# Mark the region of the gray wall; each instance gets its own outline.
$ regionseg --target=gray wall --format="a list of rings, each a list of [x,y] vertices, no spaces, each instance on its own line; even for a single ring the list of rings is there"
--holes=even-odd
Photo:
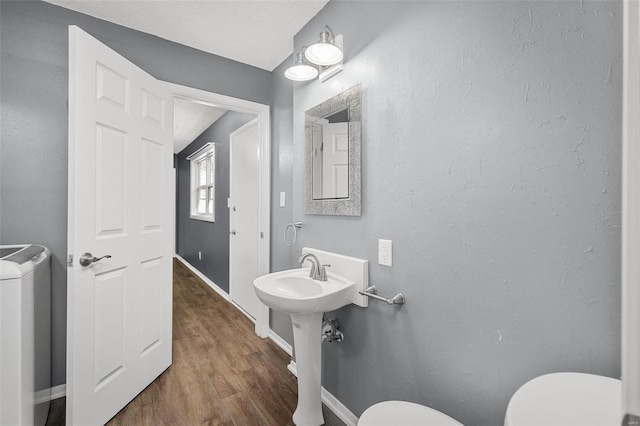
[[[284,72],[292,63],[292,55],[273,71],[272,94],[272,161],[271,166],[272,176],[271,245],[271,263],[270,267],[272,272],[293,268],[293,248],[285,245],[283,235],[286,225],[294,221],[292,216],[293,158],[292,120],[293,112],[293,83],[284,77]],[[270,326],[273,331],[288,342],[293,345],[293,334],[290,316],[270,309]],[[280,207],[279,202],[280,192],[286,192],[286,207]],[[302,220],[300,215],[295,220]],[[292,235],[287,235],[291,242]],[[304,232],[304,228],[298,232]]]
[[[402,399],[425,404],[447,413],[467,425],[501,425],[509,398],[520,385],[537,375],[558,371],[579,371],[619,377],[620,364],[621,2],[359,2],[331,1],[295,38],[295,50],[314,41],[325,23],[345,36],[346,70],[323,84],[316,81],[294,85],[293,120],[293,218],[306,222],[291,259],[304,245],[371,260],[370,279],[384,296],[403,291],[408,303],[398,308],[372,301],[369,308],[347,307],[336,312],[347,338],[343,344],[323,344],[323,385],[357,415],[380,400]],[[363,84],[363,215],[358,218],[303,215],[303,111],[358,83]],[[377,265],[378,238],[393,239],[393,267]]]
[[[177,236],[177,253],[204,274],[223,290],[229,292],[229,210],[227,206],[227,200],[229,196],[230,161],[229,152],[229,135],[256,116],[232,111],[228,111],[190,144],[178,154],[177,169]],[[207,222],[190,218],[190,163],[187,157],[208,142],[215,142],[215,222]],[[202,254],[202,260],[198,256],[199,250]]]
[[[7,244],[31,242],[44,244],[52,249],[53,381],[54,386],[65,381],[66,301],[67,159],[68,25],[77,25],[159,79],[270,105],[271,93],[271,73],[90,17],[39,1],[1,1],[0,6],[0,90],[1,94],[0,191],[0,243]]]

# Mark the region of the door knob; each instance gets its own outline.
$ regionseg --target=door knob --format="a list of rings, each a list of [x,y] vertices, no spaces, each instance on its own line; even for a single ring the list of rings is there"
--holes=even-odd
[[[235,229],[230,231],[230,235],[236,235],[236,230]]]
[[[111,255],[105,255],[99,258],[98,257],[94,257],[91,253],[87,252],[83,254],[79,257],[79,262],[81,266],[88,266],[93,263],[99,261],[104,258],[111,258]]]

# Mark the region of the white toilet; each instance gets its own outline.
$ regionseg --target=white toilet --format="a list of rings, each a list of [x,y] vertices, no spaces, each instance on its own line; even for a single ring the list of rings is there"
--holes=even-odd
[[[461,426],[463,425],[450,417],[438,411],[425,406],[414,403],[402,401],[385,401],[376,404],[368,408],[360,417],[357,426]]]
[[[531,380],[518,389],[511,399],[507,408],[504,426],[543,426],[548,425],[577,426],[618,426],[622,423],[621,398],[622,386],[620,380],[596,375],[581,373],[554,373],[541,376]]]

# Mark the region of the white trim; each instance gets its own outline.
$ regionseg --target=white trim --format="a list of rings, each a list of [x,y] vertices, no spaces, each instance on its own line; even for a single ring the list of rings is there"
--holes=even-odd
[[[185,158],[190,161],[193,159],[196,160],[205,155],[208,153],[208,150],[215,145],[214,142],[208,142],[188,156]]]
[[[297,367],[296,362],[292,359],[288,365],[287,364],[287,369],[295,376],[297,377]]]
[[[239,305],[236,303],[230,298],[229,302],[235,307],[243,314],[252,322],[255,324],[256,320],[247,312]]]
[[[356,416],[332,394],[322,387],[321,391],[322,401],[334,414],[348,426],[356,426],[358,422],[358,417]]]
[[[51,388],[51,400],[57,399],[66,396],[66,384],[60,384],[62,385],[58,385]]]
[[[222,297],[227,301],[230,301],[230,295],[222,289],[211,280],[207,277],[201,272],[187,261],[177,254],[175,254],[175,258],[177,259],[193,272],[195,274]]]
[[[323,387],[321,389],[321,399],[325,406],[329,409],[341,420],[348,426],[357,426],[358,421],[358,417],[354,414],[332,394]],[[297,367],[295,361],[292,360],[287,368],[293,375],[297,377]]]
[[[292,346],[288,343],[281,337],[274,332],[274,331],[270,329],[268,333],[268,338],[270,339],[290,356],[292,356],[293,352],[293,350]]]
[[[190,219],[198,220],[202,221],[211,222],[215,222],[214,218],[210,215],[206,215],[190,214]]]
[[[62,384],[56,386],[35,392],[34,397],[34,404],[39,404],[54,400],[66,396],[66,384]]]
[[[216,151],[214,142],[209,142],[186,158],[189,162],[190,185],[189,190],[190,214],[190,218],[203,221],[211,222],[215,222],[215,171]],[[207,191],[205,208],[208,210],[209,199],[213,199],[213,208],[211,212],[199,213],[198,208],[199,199],[197,194],[201,190]],[[206,161],[206,185],[200,184],[201,170],[198,163]],[[213,178],[210,182],[211,176],[210,166],[214,169],[213,174]]]
[[[630,414],[636,416],[640,416],[640,317],[640,264],[636,261],[640,255],[640,93],[640,7],[638,0],[625,0],[623,7],[623,132],[622,175],[622,334],[622,415]]]
[[[174,255],[177,253],[177,234],[176,219],[177,197],[177,169],[174,163],[174,167],[172,169],[172,176],[171,191],[173,195],[172,200],[173,200],[171,213],[172,217],[171,222],[172,222],[173,240],[173,244],[172,244]]]
[[[260,160],[260,192],[259,217],[260,230],[263,236],[260,241],[259,270],[261,275],[270,273],[270,242],[271,174],[270,106],[254,102],[171,83],[165,82],[176,98],[184,99],[194,102],[225,109],[256,115],[258,131],[261,139]],[[261,337],[267,337],[269,329],[269,307],[259,302],[258,313],[255,323],[255,332]],[[233,283],[230,282],[230,290]]]

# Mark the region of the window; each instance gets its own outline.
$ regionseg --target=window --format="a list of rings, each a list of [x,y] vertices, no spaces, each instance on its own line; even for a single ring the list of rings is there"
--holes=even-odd
[[[186,158],[190,160],[191,174],[191,212],[190,217],[195,219],[214,222],[215,204],[215,147],[214,143],[208,143],[199,150]]]

